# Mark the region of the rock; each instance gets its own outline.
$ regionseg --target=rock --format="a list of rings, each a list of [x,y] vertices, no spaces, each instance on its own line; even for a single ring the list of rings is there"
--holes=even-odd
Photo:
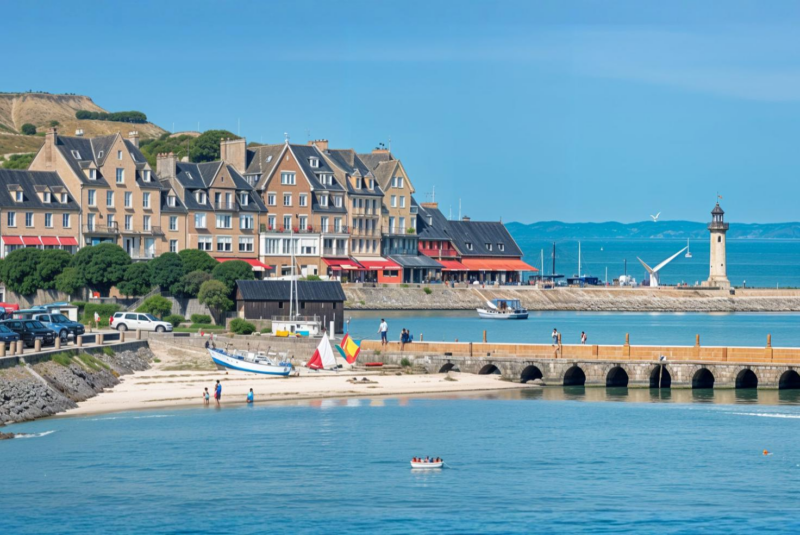
[[[6,440],[15,438],[15,434],[13,433],[1,433],[0,431],[0,440]]]

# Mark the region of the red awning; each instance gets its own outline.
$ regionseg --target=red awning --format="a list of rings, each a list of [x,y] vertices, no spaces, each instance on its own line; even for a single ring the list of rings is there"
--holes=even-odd
[[[443,271],[470,271],[465,265],[460,262],[456,260],[437,260],[443,267]]]
[[[367,270],[399,270],[403,268],[391,260],[380,258],[370,260],[366,259],[359,259],[359,263]]]
[[[18,236],[2,236],[2,239],[5,245],[23,245],[22,239]]]
[[[215,259],[219,262],[236,261],[243,261],[251,265],[254,271],[262,271],[272,269],[272,267],[258,260],[254,259],[232,258],[219,258]]]
[[[38,245],[42,245],[42,243],[39,237],[37,236],[23,236],[22,239],[24,245],[28,245],[33,246]]]
[[[506,259],[500,258],[462,258],[461,262],[466,267],[468,271],[538,271],[538,270],[519,259],[511,258]]]
[[[78,244],[77,240],[75,238],[71,237],[59,237],[59,242],[60,240],[61,245],[68,246],[77,246]]]
[[[57,246],[61,245],[57,237],[51,237],[43,236],[42,238],[41,236],[42,243],[43,245],[48,246]]]
[[[324,263],[330,267],[334,270],[351,270],[355,271],[364,270],[364,267],[358,262],[350,258],[344,259],[333,259],[323,258]]]

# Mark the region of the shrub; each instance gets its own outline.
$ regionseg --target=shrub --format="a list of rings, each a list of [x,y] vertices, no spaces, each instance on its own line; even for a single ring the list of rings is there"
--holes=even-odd
[[[36,134],[36,126],[30,123],[26,123],[22,125],[21,130],[20,130],[22,134],[31,136]]]
[[[178,327],[181,323],[185,321],[184,317],[177,314],[171,314],[162,319],[174,325],[172,326],[174,327]]]
[[[196,138],[192,143],[189,150],[189,154],[191,162],[208,162],[216,160],[220,158],[220,139],[225,138],[236,139],[240,138],[227,130],[208,130]]]
[[[429,295],[433,292],[432,291],[429,287],[424,287],[423,290],[425,293],[425,294]]]
[[[307,276],[300,279],[300,280],[311,281],[321,281],[322,279],[317,275],[311,274]]]
[[[230,323],[230,327],[231,331],[237,334],[241,334],[246,335],[252,334],[256,329],[255,325],[245,320],[240,318],[235,318]]]
[[[212,274],[213,278],[224,283],[228,290],[229,298],[235,294],[237,280],[252,280],[255,278],[250,264],[240,260],[228,261],[219,264],[213,269]]]
[[[408,358],[404,357],[401,360],[400,365],[403,367],[411,367],[412,365],[411,361]]]
[[[108,320],[114,313],[120,311],[121,309],[120,305],[109,303],[86,303],[83,309],[82,323],[88,324],[94,321],[94,314],[96,311],[100,318],[98,326],[108,326]]]
[[[192,314],[190,317],[191,322],[195,324],[211,324],[211,318],[209,315],[201,314]]]
[[[266,328],[261,329],[260,333],[265,334],[272,333],[272,329],[268,327],[264,327]]]
[[[138,312],[145,313],[149,313],[163,319],[164,315],[170,314],[172,307],[172,301],[160,295],[154,295],[145,300],[136,310]]]
[[[73,267],[67,267],[60,274],[55,277],[55,287],[58,291],[72,295],[76,293],[87,284],[86,283],[79,270]]]
[[[15,154],[8,156],[6,160],[2,164],[2,168],[7,169],[21,169],[23,170],[28,169],[36,154],[37,153],[28,153],[24,154]]]
[[[55,120],[51,120],[49,123],[49,126],[52,127],[56,127],[60,126],[60,125],[59,121]]]

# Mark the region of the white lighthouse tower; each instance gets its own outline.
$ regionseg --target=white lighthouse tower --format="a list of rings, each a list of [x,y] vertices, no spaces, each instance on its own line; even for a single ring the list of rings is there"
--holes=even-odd
[[[724,289],[729,289],[731,285],[727,277],[726,248],[726,233],[729,227],[728,223],[724,223],[724,213],[718,202],[712,211],[712,220],[708,227],[710,234],[710,264],[709,279],[705,281],[704,286],[713,287]]]

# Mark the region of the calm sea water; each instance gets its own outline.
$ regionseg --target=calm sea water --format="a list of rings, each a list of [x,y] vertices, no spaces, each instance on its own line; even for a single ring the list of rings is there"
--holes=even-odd
[[[3,490],[0,509],[3,533],[261,533],[419,533],[532,532],[653,533],[800,531],[800,455],[798,451],[800,407],[791,404],[775,405],[658,402],[583,403],[578,400],[606,389],[547,390],[482,397],[329,400],[315,403],[119,414],[96,417],[46,420],[9,427],[11,431],[52,434],[0,443]],[[410,470],[408,461],[414,455],[442,455],[451,468],[424,474]],[[625,392],[604,398],[625,401]]]
[[[727,241],[728,277],[732,284],[740,287],[746,280],[747,286],[772,287],[800,287],[800,240],[739,240]],[[625,273],[625,260],[627,260],[627,273],[641,282],[647,273],[637,260],[638,256],[652,268],[687,245],[685,240],[664,239],[638,240],[609,239],[605,240],[581,240],[581,258],[582,272],[587,275],[599,277],[604,280],[607,267],[609,281]],[[709,254],[709,240],[696,240],[689,243],[693,258],[686,258],[683,253],[661,271],[661,282],[666,284],[687,283],[691,285],[708,278]],[[544,269],[547,274],[552,273],[552,242],[523,238],[518,241],[527,262],[537,268],[541,267],[541,252],[544,251]],[[578,241],[562,241],[556,243],[556,272],[568,276],[578,273]]]
[[[347,312],[347,317],[351,319],[349,329],[355,339],[376,339],[380,318],[386,318],[390,328],[390,340],[399,340],[400,330],[407,327],[418,341],[422,333],[425,341],[482,341],[482,331],[486,329],[489,342],[534,343],[550,343],[552,328],[559,329],[564,343],[579,343],[581,330],[587,333],[589,343],[606,344],[622,344],[625,340],[625,333],[629,333],[631,344],[650,345],[668,344],[677,345],[694,345],[696,333],[701,335],[701,345],[762,346],[766,344],[767,334],[771,334],[773,347],[800,347],[800,313],[636,313],[588,312],[532,312],[528,320],[512,321],[481,320],[474,311],[440,312],[410,311],[387,312],[377,311],[372,312]]]

